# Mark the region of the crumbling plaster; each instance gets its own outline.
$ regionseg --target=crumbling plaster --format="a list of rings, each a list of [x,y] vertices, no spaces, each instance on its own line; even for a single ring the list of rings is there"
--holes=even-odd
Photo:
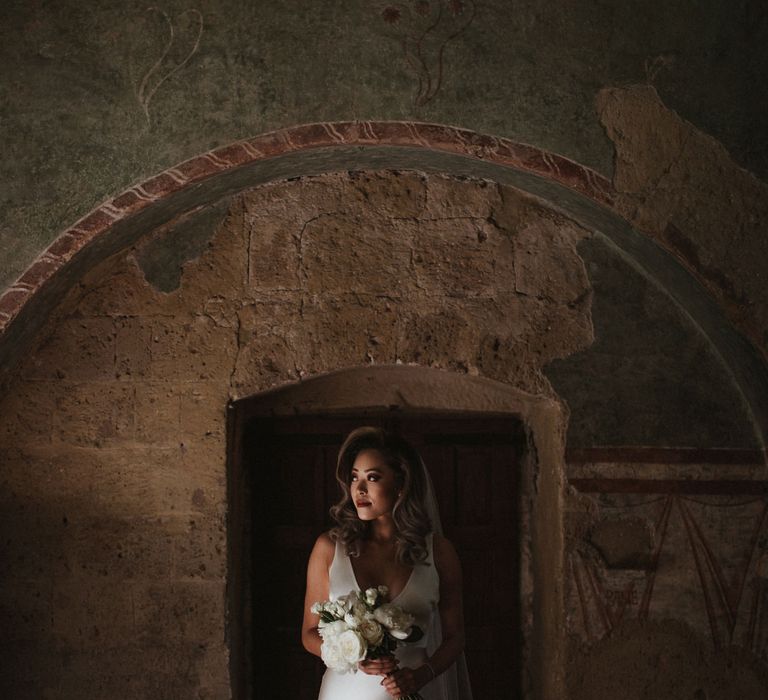
[[[3,557],[14,564],[5,577],[3,605],[19,609],[12,635],[28,659],[10,683],[55,697],[90,697],[128,687],[134,696],[148,696],[163,681],[200,697],[226,697],[229,680],[224,625],[226,484],[224,415],[227,401],[343,367],[412,364],[492,378],[552,402],[557,397],[541,368],[550,360],[587,347],[592,341],[589,283],[575,244],[589,232],[521,194],[484,182],[410,173],[361,173],[328,175],[266,185],[233,198],[203,253],[184,263],[178,289],[162,293],[141,268],[142,249],[160,250],[161,229],[80,279],[52,317],[38,347],[25,357],[0,406],[3,493]],[[157,674],[134,673],[149,653],[157,656]],[[536,623],[562,628],[550,602]],[[541,523],[557,541],[562,527],[546,518]],[[545,566],[540,576],[557,575]]]
[[[610,270],[610,246],[596,255],[594,233],[551,207],[504,184],[406,171],[359,171],[275,181],[182,215],[148,233],[80,278],[48,321],[36,347],[24,357],[0,407],[4,419],[0,435],[6,492],[4,556],[15,562],[5,603],[21,611],[13,630],[35,676],[17,680],[31,691],[55,693],[79,681],[85,694],[126,686],[138,697],[167,681],[205,698],[228,693],[227,650],[224,643],[225,521],[226,504],[224,407],[229,400],[292,384],[343,367],[413,364],[491,379],[550,401],[563,399],[548,377],[555,365],[558,384],[582,371],[575,359],[589,354],[596,343],[593,318],[596,270]],[[578,506],[568,505],[566,556],[585,543],[602,516],[594,501],[584,496],[584,514],[574,519]],[[631,295],[654,300],[645,313],[658,314],[666,298],[651,295],[652,285],[617,269],[610,274],[632,286]],[[157,675],[142,679],[124,673],[151,653],[162,661]],[[687,343],[699,335],[680,315],[664,320]],[[174,240],[187,230],[198,241],[180,257]],[[104,596],[111,603],[87,605],[66,590],[89,590],[88,601]],[[572,645],[571,662],[578,670],[592,652]],[[92,660],[106,648],[120,668],[105,662],[95,673]],[[622,324],[618,306],[602,322]],[[601,281],[603,298],[612,297],[611,286]],[[565,577],[564,590],[571,595],[574,582]],[[578,411],[601,413],[587,402]],[[575,632],[571,610],[567,629]],[[52,630],[40,621],[54,619]]]
[[[732,324],[740,329],[768,358],[768,237],[764,234],[768,217],[768,185],[737,164],[721,143],[701,131],[664,105],[653,86],[637,86],[630,88],[607,88],[598,93],[597,107],[601,120],[616,149],[614,183],[617,193],[616,208],[637,228],[654,238],[692,270],[725,310]]]

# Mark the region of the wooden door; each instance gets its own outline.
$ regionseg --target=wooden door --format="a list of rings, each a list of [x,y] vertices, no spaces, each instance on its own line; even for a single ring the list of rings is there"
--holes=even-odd
[[[250,472],[251,512],[251,602],[253,691],[248,697],[316,700],[323,669],[322,661],[304,651],[300,638],[307,559],[317,535],[333,526],[327,510],[340,496],[334,475],[338,449],[349,431],[363,424],[383,425],[404,435],[421,453],[434,481],[446,536],[456,545],[464,572],[467,661],[475,697],[514,698],[517,694],[519,669],[512,662],[520,643],[519,622],[518,467],[523,443],[520,425],[514,418],[468,415],[383,414],[371,416],[310,416],[251,420],[244,430],[244,467]]]

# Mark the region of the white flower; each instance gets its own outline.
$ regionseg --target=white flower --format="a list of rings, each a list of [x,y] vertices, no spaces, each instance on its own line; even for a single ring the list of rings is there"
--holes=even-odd
[[[390,634],[397,639],[404,640],[410,635],[412,627],[415,621],[414,617],[397,606],[389,603],[382,605],[374,611],[374,618],[389,631]]]
[[[342,633],[346,632],[349,628],[347,624],[344,620],[337,620],[327,623],[318,624],[318,630],[323,640],[330,640],[338,638]]]
[[[357,663],[365,658],[367,647],[364,639],[354,630],[347,630],[336,636],[325,638],[321,646],[321,656],[326,666],[340,673],[346,673],[350,671],[357,672]]]
[[[344,617],[344,621],[350,629],[356,629],[361,621],[355,614],[351,613],[347,613]]]
[[[376,588],[368,588],[365,593],[366,602],[370,605],[374,605],[377,599],[379,592]]]
[[[366,618],[359,625],[358,630],[370,647],[378,646],[382,641],[384,633],[382,626],[372,618]]]
[[[383,597],[387,595],[389,591],[388,587],[385,585],[381,585],[377,587],[379,592]]]
[[[353,606],[353,605],[359,601],[360,597],[357,591],[353,590],[347,594],[338,598],[339,603],[344,605],[345,609],[350,610]]]
[[[323,604],[319,602],[315,602],[311,607],[311,612],[314,614],[319,615],[323,612],[324,608]]]
[[[323,641],[321,648],[321,657],[326,666],[338,672],[343,673],[348,672],[349,666],[344,659],[337,639],[328,639]]]
[[[338,644],[342,657],[347,664],[354,665],[365,658],[367,649],[366,643],[362,636],[355,630],[349,630],[342,633],[338,638]]]

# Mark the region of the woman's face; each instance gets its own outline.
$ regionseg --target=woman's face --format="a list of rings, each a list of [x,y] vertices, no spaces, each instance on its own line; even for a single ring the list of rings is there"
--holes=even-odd
[[[373,520],[385,515],[391,514],[398,497],[399,486],[396,474],[392,468],[385,463],[383,455],[376,449],[365,449],[358,454],[351,469],[350,492],[360,520]]]

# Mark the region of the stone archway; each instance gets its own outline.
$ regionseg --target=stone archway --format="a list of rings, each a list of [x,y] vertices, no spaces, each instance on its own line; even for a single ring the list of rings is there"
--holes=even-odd
[[[520,493],[509,496],[520,499],[520,535],[518,541],[521,579],[519,583],[523,649],[510,652],[524,667],[526,697],[542,699],[565,696],[564,682],[565,630],[562,597],[563,575],[563,488],[567,411],[551,397],[531,395],[501,382],[427,368],[407,366],[380,366],[336,371],[234,401],[228,405],[228,460],[229,544],[228,548],[229,632],[233,692],[238,699],[251,698],[249,679],[250,674],[248,614],[251,609],[249,573],[250,498],[258,480],[258,466],[246,461],[242,445],[259,421],[306,416],[343,417],[358,421],[381,418],[382,414],[409,416],[427,415],[458,416],[469,414],[489,420],[503,416],[520,421],[527,445],[521,462]]]
[[[138,696],[168,685],[228,698],[229,681],[223,631],[225,566],[224,419],[226,401],[342,367],[401,362],[449,368],[469,382],[475,372],[547,397],[541,367],[553,358],[570,356],[592,343],[591,306],[583,262],[572,242],[586,231],[593,231],[639,268],[643,260],[655,285],[701,327],[745,392],[749,348],[725,342],[735,336],[708,302],[690,296],[698,288],[689,276],[682,284],[679,267],[607,208],[553,177],[546,181],[523,166],[492,163],[492,152],[385,143],[374,146],[341,145],[273,154],[254,163],[190,178],[169,174],[149,198],[126,192],[122,219],[114,203],[61,238],[57,260],[43,259],[29,279],[6,300],[16,312],[0,342],[0,355],[10,365],[11,350],[23,355],[34,332],[46,324],[52,331],[46,342],[24,358],[23,371],[4,397],[1,449],[15,520],[5,531],[23,535],[6,538],[22,603],[49,620],[47,601],[55,596],[56,633],[20,624],[14,627],[33,635],[26,683],[53,684],[64,678],[83,697],[109,693],[150,655],[166,664],[153,676],[131,675]],[[154,284],[126,246],[140,248],[195,217],[198,208],[232,193],[230,215],[203,244],[204,253],[185,264],[180,287],[171,293]],[[315,207],[328,191],[337,191],[361,219],[303,228],[314,212],[298,223],[303,249],[317,252],[307,284],[288,291],[280,281],[280,252],[291,251],[294,218],[278,232],[268,226],[283,197]],[[390,263],[392,246],[416,248],[414,230],[378,226],[384,218],[403,220],[405,183],[438,192],[419,232],[422,261],[413,256],[407,274],[386,278],[398,292],[422,284],[420,304],[383,293],[374,274]],[[351,289],[340,274],[324,292],[320,281],[335,240],[354,253],[375,246],[376,256],[359,255],[358,280],[377,282]],[[561,615],[560,572],[550,559],[538,576],[554,598],[535,601],[542,625]],[[474,229],[451,224],[457,201],[473,206]],[[109,659],[94,676],[88,655],[95,644],[111,644]],[[560,668],[556,655],[531,661],[531,675],[548,681],[548,665]],[[114,602],[93,611],[81,603],[81,589]],[[408,170],[342,173],[348,166],[389,165]],[[234,225],[251,206],[257,208],[258,227]],[[37,571],[48,571],[55,591],[35,590]],[[529,273],[518,289],[510,285],[510,263]],[[47,316],[74,279],[77,283],[55,319]],[[570,280],[554,299],[548,275]],[[424,175],[424,171],[482,175],[485,179]],[[761,379],[759,364],[749,388],[757,397]],[[508,199],[493,207],[484,206],[503,190]],[[539,254],[538,265],[524,265],[529,250]],[[29,550],[38,552],[41,564],[23,560]],[[317,177],[278,180],[304,172],[318,172]],[[138,650],[125,641],[139,638],[146,642]],[[516,210],[535,210],[523,223]],[[465,399],[445,388],[458,406]],[[372,205],[360,190],[379,196]],[[759,395],[750,418],[759,418]],[[162,183],[177,183],[163,196]],[[136,604],[139,617],[125,613]]]
[[[726,319],[723,312],[691,273],[647,236],[633,228],[616,205],[617,194],[610,183],[596,172],[558,155],[501,138],[437,124],[406,122],[340,122],[303,125],[240,141],[190,159],[118,194],[62,233],[13,286],[0,297],[0,372],[7,373],[31,342],[55,304],[79,277],[100,261],[131,244],[143,234],[184,213],[215,202],[225,196],[262,183],[285,178],[354,169],[379,168],[411,169],[485,178],[530,194],[601,236],[690,317],[728,367],[751,412],[755,431],[765,445],[768,419],[768,370],[752,345]]]

